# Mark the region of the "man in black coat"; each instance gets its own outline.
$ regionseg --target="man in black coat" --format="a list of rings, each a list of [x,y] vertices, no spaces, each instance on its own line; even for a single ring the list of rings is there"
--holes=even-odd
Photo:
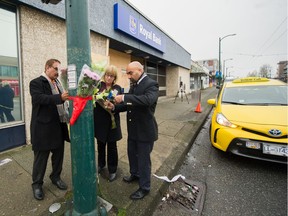
[[[143,66],[138,62],[134,61],[127,66],[126,73],[132,84],[129,93],[124,95],[119,95],[115,97],[116,107],[110,104],[112,111],[115,107],[115,111],[127,111],[128,148],[128,155],[130,170],[130,176],[126,176],[123,178],[123,182],[130,183],[134,181],[139,181],[139,189],[130,195],[131,200],[141,199],[149,193],[151,181],[151,161],[150,154],[152,151],[154,143],[158,138],[158,127],[154,115],[157,103],[159,91],[159,86],[157,82],[146,75],[144,72]]]
[[[31,136],[32,149],[34,152],[34,158],[32,176],[32,186],[35,199],[42,200],[44,197],[42,186],[45,173],[50,152],[52,152],[52,172],[50,175],[51,182],[56,185],[60,190],[67,190],[67,185],[61,180],[60,176],[62,169],[64,153],[64,140],[69,141],[67,122],[69,121],[68,108],[64,102],[68,99],[68,93],[64,91],[61,84],[57,79],[60,65],[60,61],[56,59],[49,59],[45,65],[45,72],[37,78],[33,79],[30,83],[30,93],[32,97],[32,115],[30,128]]]
[[[15,95],[13,90],[8,82],[2,82],[2,88],[0,87],[0,115],[1,122],[5,122],[4,117],[4,113],[8,122],[15,121],[14,116],[13,118],[12,112],[14,108],[14,104],[13,100],[14,96]]]

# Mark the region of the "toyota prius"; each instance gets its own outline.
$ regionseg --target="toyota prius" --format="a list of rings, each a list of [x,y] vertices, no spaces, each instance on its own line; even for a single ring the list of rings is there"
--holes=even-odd
[[[210,139],[213,146],[223,151],[246,157],[268,161],[287,164],[288,150],[288,133],[287,135],[288,121],[287,90],[287,84],[279,80],[256,77],[247,77],[249,78],[236,79],[231,82],[224,82],[215,99],[210,99],[206,102],[214,106],[210,129]]]

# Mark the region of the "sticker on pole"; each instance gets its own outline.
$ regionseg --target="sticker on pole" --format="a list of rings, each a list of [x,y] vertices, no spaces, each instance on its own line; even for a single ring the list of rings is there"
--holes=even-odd
[[[69,90],[76,89],[77,87],[77,81],[76,66],[75,64],[70,64],[72,65],[68,65],[68,86]]]

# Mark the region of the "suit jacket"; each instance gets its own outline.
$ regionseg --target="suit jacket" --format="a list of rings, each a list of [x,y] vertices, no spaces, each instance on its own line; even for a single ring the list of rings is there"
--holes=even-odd
[[[30,83],[30,93],[32,97],[32,114],[30,128],[31,137],[32,149],[36,151],[50,150],[55,149],[64,144],[64,140],[69,140],[67,124],[65,123],[61,123],[60,120],[56,105],[64,103],[61,98],[61,94],[53,95],[51,89],[50,85],[48,81],[43,75],[39,77],[34,79]]]
[[[159,87],[158,83],[154,80],[147,76],[145,76],[138,85],[131,87],[129,93],[125,94],[123,103],[115,107],[115,111],[127,111],[127,121],[128,139],[147,142],[150,141],[156,141],[158,138],[158,126],[154,115],[157,103],[159,92]]]

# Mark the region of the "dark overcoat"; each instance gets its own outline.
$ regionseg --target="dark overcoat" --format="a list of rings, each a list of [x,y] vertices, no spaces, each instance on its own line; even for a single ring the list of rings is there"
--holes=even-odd
[[[113,113],[115,118],[116,128],[112,129],[111,130],[112,125],[111,116],[100,104],[96,103],[95,105],[96,105],[94,109],[94,130],[95,138],[100,141],[105,143],[106,142],[113,142],[122,139],[122,134],[121,130],[120,117],[119,112],[117,112]],[[117,89],[119,95],[121,92],[121,87],[118,85],[113,85],[112,90]],[[106,88],[105,83],[101,81],[100,91],[101,91]]]
[[[8,85],[5,86],[1,88],[0,89],[0,95],[1,99],[0,101],[0,105],[4,106],[6,109],[13,110],[14,106],[13,97],[14,99],[14,92],[12,88]]]
[[[43,75],[39,77],[34,79],[30,83],[30,92],[32,99],[32,114],[30,128],[32,148],[35,151],[43,151],[55,149],[60,147],[64,144],[64,140],[69,140],[67,124],[65,123],[61,123],[60,120],[56,105],[64,103],[61,98],[61,94],[53,95],[50,85],[48,81]]]
[[[159,87],[158,83],[154,80],[147,76],[142,79],[140,83],[131,87],[128,94],[125,94],[124,99],[124,103],[116,106],[115,111],[127,111],[127,121],[128,139],[145,142],[154,141],[158,140],[158,126],[154,115],[157,103],[159,92]]]

